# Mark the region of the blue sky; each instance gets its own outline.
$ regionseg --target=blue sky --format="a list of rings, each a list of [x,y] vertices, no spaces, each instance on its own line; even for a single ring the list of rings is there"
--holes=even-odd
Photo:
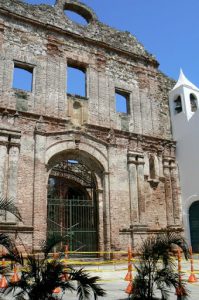
[[[198,15],[199,7],[199,0],[83,0],[83,2],[93,8],[101,21],[113,27],[131,32],[138,40],[144,44],[145,48],[157,58],[160,64],[160,70],[176,80],[179,74],[179,69],[182,68],[186,76],[195,84],[199,87],[199,19]],[[32,4],[39,4],[41,3],[53,5],[55,0],[23,0]]]

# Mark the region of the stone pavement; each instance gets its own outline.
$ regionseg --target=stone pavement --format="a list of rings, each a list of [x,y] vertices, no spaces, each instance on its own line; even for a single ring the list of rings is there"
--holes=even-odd
[[[128,300],[128,295],[124,291],[128,283],[123,280],[125,276],[127,271],[126,265],[122,264],[117,264],[113,265],[93,266],[87,266],[86,269],[92,275],[101,277],[100,283],[106,291],[107,295],[102,299],[107,300]],[[190,292],[189,300],[199,300],[199,282],[192,284],[188,284],[188,288]],[[190,266],[188,262],[183,262],[182,265],[184,273],[183,279],[187,281],[189,274],[189,268]],[[77,300],[75,293],[67,292],[61,300]],[[171,291],[170,300],[178,299],[174,291]],[[6,297],[4,296],[0,299],[5,300],[13,300],[12,296]],[[199,280],[199,272],[196,272]],[[101,299],[103,298],[99,298],[99,300]],[[93,299],[93,297],[90,298]]]

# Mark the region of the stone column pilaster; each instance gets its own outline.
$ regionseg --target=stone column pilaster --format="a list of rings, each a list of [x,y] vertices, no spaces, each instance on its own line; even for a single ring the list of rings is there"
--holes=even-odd
[[[97,197],[99,205],[98,207],[99,211],[99,219],[98,223],[99,229],[99,250],[100,252],[104,252],[104,219],[103,221],[104,216],[103,211],[104,211],[103,206],[103,190],[101,189],[99,189],[95,192],[97,192]]]
[[[7,193],[7,197],[9,198],[16,199],[17,191],[17,175],[18,169],[19,151],[19,147],[17,146],[11,146],[9,150],[9,154],[8,171],[8,176]]]
[[[4,142],[0,143],[0,196],[5,196],[5,188],[4,190],[5,184],[5,178],[6,168],[7,152],[7,146]]]
[[[3,142],[2,139],[3,137],[1,137],[0,152],[0,196],[4,197],[5,195],[6,197],[6,189],[5,191],[6,184],[5,186],[6,180],[6,173],[7,155],[7,144],[5,140],[3,139]],[[6,219],[6,215],[4,211],[0,211],[0,221],[4,222]]]
[[[104,218],[103,216],[104,224],[104,239],[105,251],[109,252],[111,249],[111,228],[110,211],[110,193],[109,178],[109,174],[108,172],[104,172]]]
[[[17,145],[12,145],[11,143],[9,151],[8,170],[7,190],[7,198],[9,199],[13,199],[13,201],[15,201],[17,197],[17,181],[18,175],[17,177],[18,170],[19,152],[19,146]],[[8,213],[6,218],[8,222],[16,222],[16,218],[11,214]]]
[[[138,192],[138,196],[139,214],[139,220],[141,224],[144,224],[145,222],[145,201],[144,184],[144,156],[139,156],[138,159],[137,164],[138,162],[137,169],[137,178]]]
[[[158,153],[158,157],[159,167],[159,177],[162,178],[164,177],[163,170],[163,166],[162,153]]]
[[[46,139],[45,135],[39,133],[35,133],[35,138],[34,161],[34,188],[33,211],[33,221],[34,231],[33,244],[34,250],[38,250],[40,247],[40,242],[46,239],[47,221],[47,183],[48,173],[47,169],[45,165],[45,151]]]
[[[166,209],[167,225],[169,226],[173,225],[173,207],[172,192],[170,168],[170,160],[166,158],[164,158],[163,163],[163,168],[165,179],[165,195]]]
[[[129,178],[129,182],[130,200],[130,211],[131,221],[131,225],[140,223],[139,222],[139,216],[138,197],[138,193],[137,174],[137,165],[136,154],[132,153],[129,153],[128,156],[128,162]]]
[[[178,169],[175,162],[173,160],[171,163],[171,183],[172,189],[173,207],[173,212],[174,224],[177,225],[181,225],[182,223],[182,212],[180,202],[180,191],[178,177]]]
[[[132,152],[128,154],[129,174],[129,180],[130,198],[131,220],[133,225],[141,223],[142,225],[144,222],[145,205],[144,184],[144,155],[141,153]]]

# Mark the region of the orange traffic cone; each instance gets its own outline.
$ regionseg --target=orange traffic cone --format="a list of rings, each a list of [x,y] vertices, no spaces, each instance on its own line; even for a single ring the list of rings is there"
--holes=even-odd
[[[14,266],[14,273],[11,277],[10,281],[11,283],[15,283],[19,282],[20,279],[17,273],[17,268],[18,267]]]
[[[128,248],[128,271],[125,277],[125,280],[128,281],[132,280],[132,262],[131,264],[132,255],[132,251],[130,245]],[[130,278],[131,278],[131,279],[127,279]]]
[[[128,261],[130,261],[132,257],[132,250],[131,246],[128,246]]]
[[[190,274],[189,278],[188,279],[189,284],[190,283],[194,283],[197,282],[197,279],[195,274]]]
[[[133,272],[128,272],[125,277],[125,281],[132,281],[133,278],[132,273]]]
[[[61,292],[61,288],[59,287],[58,287],[53,290],[53,294],[59,294]]]
[[[125,281],[132,281],[133,278],[132,273],[132,264],[130,261],[128,264],[128,271],[125,277]]]
[[[0,288],[7,288],[8,287],[8,283],[6,278],[3,273],[2,276],[0,282]],[[4,273],[4,270],[6,266],[6,262],[4,258],[3,258],[1,263],[3,271]],[[2,250],[2,255],[6,255],[5,254]]]
[[[195,274],[194,273],[193,258],[192,247],[190,247],[190,257],[191,269],[191,273],[188,279],[188,280],[189,283],[193,283],[197,282],[197,279]]]
[[[55,252],[53,254],[53,259],[56,260],[58,259],[59,254]]]
[[[130,246],[128,248],[128,271],[125,277],[125,280],[128,281],[129,281],[129,283],[125,291],[128,294],[132,294],[133,288],[132,279],[133,281],[132,268],[132,261],[131,263],[132,255],[132,250]]]
[[[130,294],[128,295],[132,294],[133,290],[133,286],[132,282],[129,282],[129,283],[125,291],[125,293]]]
[[[0,281],[0,288],[7,288],[8,287],[8,283],[6,278],[3,274],[2,277]]]

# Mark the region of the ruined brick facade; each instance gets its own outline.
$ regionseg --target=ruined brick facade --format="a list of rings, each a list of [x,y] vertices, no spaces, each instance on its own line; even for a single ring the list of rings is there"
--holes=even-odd
[[[126,32],[121,32],[99,22],[94,12],[83,4],[73,0],[57,0],[55,6],[40,5],[34,6],[23,3],[18,0],[0,0],[0,180],[0,189],[3,196],[13,197],[22,214],[23,222],[19,223],[9,215],[1,220],[1,230],[12,232],[18,231],[26,246],[37,248],[40,241],[46,237],[47,225],[47,204],[48,179],[52,168],[61,161],[70,160],[80,160],[95,174],[96,186],[97,222],[97,250],[104,251],[124,249],[132,239],[135,246],[142,237],[167,227],[181,229],[181,215],[178,179],[175,157],[175,144],[172,139],[168,103],[168,92],[172,86],[173,82],[158,70],[158,63],[133,36]],[[66,80],[67,74],[67,64],[86,70],[86,97],[67,94]],[[31,92],[22,91],[12,87],[14,69],[15,65],[32,70],[33,83]],[[128,96],[128,113],[117,113],[115,106],[115,93],[117,89]],[[89,25],[83,26],[79,25],[67,18],[63,11],[67,8],[76,11],[87,19]]]

